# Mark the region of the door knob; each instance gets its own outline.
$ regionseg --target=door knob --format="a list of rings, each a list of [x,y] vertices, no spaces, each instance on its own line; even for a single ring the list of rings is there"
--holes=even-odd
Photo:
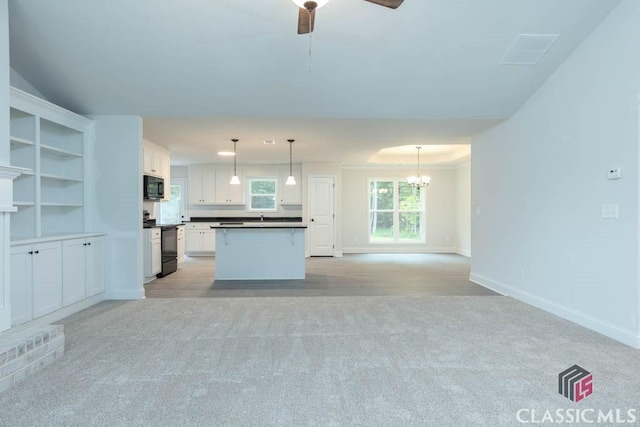
[[[314,222],[316,220],[312,219],[311,218],[311,222]]]

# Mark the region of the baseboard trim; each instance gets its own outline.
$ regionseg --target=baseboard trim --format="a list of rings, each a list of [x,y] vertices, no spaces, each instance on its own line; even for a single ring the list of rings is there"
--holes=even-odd
[[[508,296],[550,313],[611,338],[634,348],[640,349],[640,334],[632,330],[626,329],[565,306],[532,294],[472,272],[470,276],[470,281],[492,290],[503,295]]]
[[[334,253],[334,257],[343,257],[343,252],[341,251],[335,251]]]
[[[463,256],[470,258],[471,256],[471,252],[466,250],[457,249],[455,253],[456,253]]]
[[[101,293],[87,298],[43,316],[13,327],[10,331],[22,330],[37,326],[48,325],[92,306],[104,300],[104,293]]]
[[[418,246],[414,247],[400,246],[402,247],[384,246],[374,247],[353,247],[343,248],[343,253],[346,254],[348,253],[353,254],[362,253],[369,254],[392,253],[457,253],[454,247],[422,247]]]
[[[0,307],[0,332],[2,332],[10,329],[11,327],[11,323],[10,306],[2,306],[4,307]]]
[[[144,289],[133,291],[110,291],[106,292],[105,297],[106,300],[137,300],[145,298],[145,294]]]

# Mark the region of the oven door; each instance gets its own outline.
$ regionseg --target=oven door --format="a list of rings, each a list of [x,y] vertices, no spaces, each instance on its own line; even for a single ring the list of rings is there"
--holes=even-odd
[[[161,231],[162,262],[170,261],[177,259],[177,227],[173,226],[174,227],[163,227]]]

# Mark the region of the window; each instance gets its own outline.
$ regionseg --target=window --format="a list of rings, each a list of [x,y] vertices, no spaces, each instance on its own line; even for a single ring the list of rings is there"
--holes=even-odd
[[[378,243],[424,242],[425,238],[424,225],[424,197],[425,189],[420,190],[409,185],[405,181],[395,180],[370,180],[369,185],[369,241]]]
[[[267,211],[276,211],[277,181],[275,178],[261,178],[259,179],[248,179],[250,204],[250,210]]]
[[[159,203],[159,222],[169,224],[178,224],[182,222],[181,205],[182,207],[182,185],[170,185],[170,201]]]

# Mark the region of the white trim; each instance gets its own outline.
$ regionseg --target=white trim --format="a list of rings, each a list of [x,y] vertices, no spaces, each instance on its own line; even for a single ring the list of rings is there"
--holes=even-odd
[[[463,256],[471,258],[471,254],[470,250],[468,250],[456,249],[455,253],[456,253]]]
[[[390,253],[457,253],[454,247],[418,247],[396,246],[387,246],[383,247],[343,247],[343,254],[354,253],[365,253],[369,254]]]
[[[12,331],[27,329],[35,326],[48,325],[78,312],[103,301],[104,299],[104,293],[98,294],[82,300],[76,303],[62,308],[51,313],[19,325],[13,327]]]
[[[636,225],[638,231],[636,249],[637,253],[636,254],[637,259],[636,266],[636,282],[637,312],[634,320],[636,327],[636,334],[640,337],[640,228]],[[638,132],[637,136],[638,142],[638,155],[637,164],[640,164],[640,94],[637,94],[637,106],[636,115],[638,122],[638,127],[637,125]],[[640,197],[637,197],[636,222],[640,220]],[[637,183],[636,188],[640,196],[640,175],[636,174]],[[640,338],[638,338],[639,343],[638,347],[640,347]]]
[[[105,294],[105,299],[112,300],[137,300],[145,298],[145,293],[144,288],[136,291],[107,291]]]
[[[0,333],[5,331],[11,328],[11,312],[10,307],[11,306],[8,305],[4,306],[0,306]]]
[[[334,257],[343,257],[343,252],[341,251],[334,251]]]
[[[485,287],[501,294],[518,300],[594,331],[632,347],[640,349],[640,334],[632,330],[626,329],[557,303],[520,290],[506,284],[496,281],[475,273],[471,273],[470,277],[470,281]]]

